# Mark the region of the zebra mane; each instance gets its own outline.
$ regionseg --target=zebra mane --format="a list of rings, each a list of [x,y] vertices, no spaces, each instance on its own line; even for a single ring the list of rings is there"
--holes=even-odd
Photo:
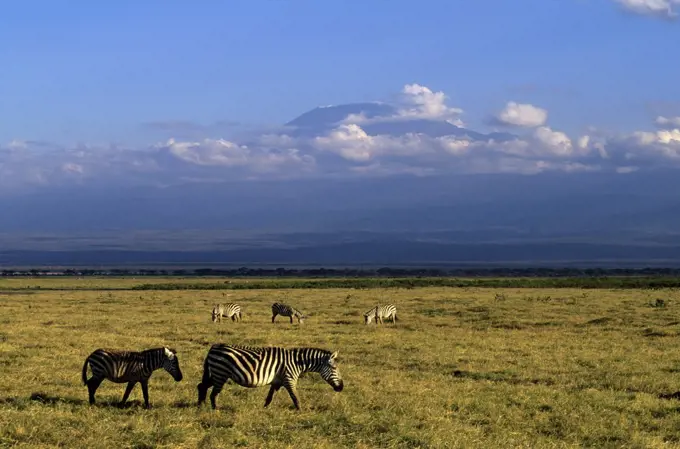
[[[157,347],[155,348],[148,349],[141,351],[140,355],[141,354],[160,353],[162,352],[164,356],[168,356],[166,350],[170,351],[173,355],[174,356],[176,356],[177,352],[174,348],[166,347]]]
[[[373,312],[377,310],[378,306],[374,306],[370,309],[365,312],[364,315],[365,316],[367,316]]]
[[[300,352],[317,352],[320,358],[329,357],[333,354],[334,351],[329,350],[316,347],[297,347],[288,349],[293,351]]]
[[[332,355],[334,351],[316,347],[295,347],[271,346],[256,346],[240,344],[231,344],[217,343],[212,346],[226,346],[238,349],[254,351],[257,351],[270,348],[277,348],[289,351],[298,352],[302,352],[313,351],[317,352],[321,356],[328,356]]]

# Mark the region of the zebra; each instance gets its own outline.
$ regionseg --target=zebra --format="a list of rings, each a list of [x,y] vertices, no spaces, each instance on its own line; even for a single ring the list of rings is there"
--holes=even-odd
[[[397,312],[396,307],[392,304],[388,304],[384,305],[377,305],[365,313],[364,312],[365,324],[369,325],[374,318],[377,325],[378,323],[383,324],[383,319],[386,318],[388,319],[391,318],[393,325],[397,319]]]
[[[95,404],[95,392],[105,378],[115,383],[128,383],[120,405],[124,405],[137,382],[141,383],[144,400],[146,409],[150,408],[148,393],[148,381],[154,370],[163,368],[178,382],[182,380],[183,375],[180,369],[178,358],[175,350],[163,347],[136,352],[124,350],[106,349],[99,348],[94,351],[86,358],[82,371],[82,381],[88,388],[90,405]],[[88,363],[92,371],[92,376],[88,381],[87,376]]]
[[[223,316],[230,317],[234,321],[241,321],[241,309],[240,305],[233,303],[227,303],[223,304],[215,304],[212,311],[212,321],[214,322],[218,321],[221,323]]]
[[[337,392],[343,391],[344,384],[337,366],[336,358],[338,353],[322,349],[307,347],[292,348],[272,347],[256,347],[218,343],[211,346],[205,359],[202,381],[198,385],[198,406],[200,407],[205,401],[208,389],[213,388],[210,397],[212,408],[216,409],[216,398],[229,378],[242,387],[253,388],[270,385],[270,389],[264,404],[265,409],[271,402],[275,393],[283,386],[288,392],[296,409],[300,410],[296,389],[298,379],[304,372],[317,372]]]
[[[297,317],[299,323],[301,325],[306,317],[303,312],[295,308],[285,304],[276,302],[277,303],[272,304],[272,323],[274,323],[277,315],[288,316],[292,325],[294,321],[292,317]]]

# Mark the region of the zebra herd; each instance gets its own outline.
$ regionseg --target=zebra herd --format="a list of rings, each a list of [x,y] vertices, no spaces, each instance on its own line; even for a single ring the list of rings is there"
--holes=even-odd
[[[199,407],[205,402],[208,390],[212,388],[210,397],[212,409],[216,409],[216,397],[230,379],[242,387],[253,388],[270,385],[270,389],[263,407],[270,405],[275,393],[282,387],[286,389],[296,409],[301,410],[296,388],[300,375],[306,372],[317,372],[338,393],[345,387],[336,362],[338,351],[332,352],[324,349],[308,347],[291,348],[275,347],[256,347],[216,343],[211,346],[204,361],[202,380],[197,386]],[[176,350],[164,346],[138,352],[97,348],[86,359],[82,369],[82,380],[88,389],[90,405],[94,404],[96,391],[105,378],[114,383],[128,383],[120,405],[124,405],[136,384],[141,383],[145,408],[149,408],[148,382],[153,372],[161,368],[168,372],[177,383],[183,379]],[[391,319],[394,325],[397,318],[396,307],[392,304],[375,306],[364,314],[364,324],[383,323],[383,319]],[[236,303],[215,304],[212,313],[212,322],[219,321],[225,316],[235,321],[241,321],[241,307]],[[272,306],[272,324],[277,315],[290,317],[291,325],[295,316],[301,325],[305,317],[301,311],[288,305],[276,302]],[[92,377],[87,378],[88,365],[92,372]]]
[[[383,324],[383,319],[390,319],[394,325],[397,319],[397,313],[396,306],[392,304],[379,305],[379,304],[364,313],[364,320],[365,324],[369,324],[373,321],[377,324]],[[212,310],[212,321],[221,323],[222,317],[225,316],[233,321],[241,321],[241,306],[235,303],[226,303],[224,304],[215,304]],[[272,306],[272,323],[275,323],[275,317],[279,315],[291,318],[289,323],[294,324],[294,318],[297,318],[299,325],[303,323],[306,316],[303,312],[289,305],[276,302]]]

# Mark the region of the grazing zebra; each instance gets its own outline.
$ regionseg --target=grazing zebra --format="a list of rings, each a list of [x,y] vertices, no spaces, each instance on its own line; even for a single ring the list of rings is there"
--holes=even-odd
[[[146,408],[150,408],[148,394],[148,381],[154,370],[164,368],[178,383],[183,377],[175,350],[164,347],[137,352],[120,350],[97,349],[86,358],[82,371],[82,381],[88,387],[90,404],[95,404],[95,392],[105,378],[115,383],[128,383],[120,405],[124,405],[137,382],[141,383],[144,400]],[[92,376],[88,381],[87,376],[88,363],[92,371]]]
[[[299,324],[302,324],[306,316],[299,310],[288,305],[276,302],[278,303],[272,304],[272,323],[274,323],[277,315],[287,316],[291,318],[290,319],[291,325],[294,322],[293,317],[297,317]]]
[[[217,304],[213,307],[212,314],[212,322],[218,321],[221,323],[223,315],[233,320],[231,321],[241,321],[241,309],[240,305],[233,303],[227,303],[223,304]]]
[[[386,318],[388,319],[391,318],[393,325],[397,319],[397,312],[396,307],[392,304],[388,304],[384,305],[377,305],[368,311],[364,314],[365,320],[365,324],[369,325],[374,318],[377,325],[378,323],[383,324],[383,319]]]
[[[216,409],[216,398],[229,378],[241,386],[249,388],[271,385],[263,407],[267,407],[271,402],[276,391],[283,387],[287,390],[297,410],[301,410],[296,393],[297,380],[303,372],[317,372],[337,392],[343,391],[344,384],[336,364],[337,352],[314,348],[253,347],[228,345],[218,343],[211,347],[205,359],[202,381],[198,385],[198,406],[205,402],[208,389],[213,388],[210,397],[212,408]]]

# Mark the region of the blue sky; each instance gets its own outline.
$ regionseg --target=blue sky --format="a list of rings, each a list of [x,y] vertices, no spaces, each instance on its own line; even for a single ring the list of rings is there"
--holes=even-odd
[[[503,109],[509,100],[546,109],[551,130],[567,133],[574,142],[592,127],[611,133],[607,142],[626,140],[621,136],[639,131],[655,132],[654,120],[659,116],[671,119],[680,116],[680,73],[675,55],[680,41],[680,21],[671,17],[680,7],[671,0],[488,0],[354,1],[270,0],[183,2],[178,1],[56,2],[25,0],[0,5],[0,148],[17,148],[16,142],[46,141],[63,150],[78,145],[105,146],[113,144],[142,149],[157,144],[158,137],[142,125],[149,122],[188,122],[206,125],[227,120],[257,126],[279,125],[316,106],[374,100],[393,101],[407,84],[417,84],[447,95],[447,105],[462,109],[464,126],[488,132],[488,117]],[[230,138],[228,130],[204,135],[205,139]]]

